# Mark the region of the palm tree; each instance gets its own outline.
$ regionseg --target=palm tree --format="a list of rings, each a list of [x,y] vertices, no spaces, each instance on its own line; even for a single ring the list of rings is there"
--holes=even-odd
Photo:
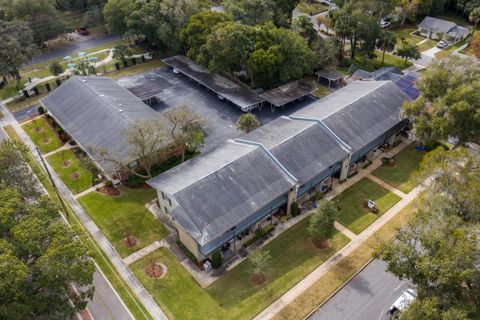
[[[382,31],[378,40],[377,41],[377,47],[382,50],[382,67],[384,64],[385,52],[388,50],[393,50],[397,41],[397,38],[395,33],[391,31]]]
[[[247,133],[259,127],[260,123],[256,116],[250,113],[247,113],[240,116],[237,121],[237,129],[243,131]]]

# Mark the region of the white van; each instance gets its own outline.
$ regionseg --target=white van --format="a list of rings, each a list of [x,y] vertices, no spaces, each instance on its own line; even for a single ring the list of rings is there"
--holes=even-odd
[[[412,304],[415,299],[417,294],[415,290],[413,289],[407,289],[392,305],[389,310],[388,313],[389,314],[395,318],[395,316],[397,316],[403,312]]]

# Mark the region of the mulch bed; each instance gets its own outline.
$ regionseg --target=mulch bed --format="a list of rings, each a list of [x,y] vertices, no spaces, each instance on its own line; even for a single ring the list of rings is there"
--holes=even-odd
[[[41,140],[41,143],[45,145],[50,143],[51,141],[51,139],[47,138],[45,138]]]
[[[36,127],[35,129],[34,127],[34,132],[38,133],[42,131],[44,129],[41,127]]]
[[[117,196],[121,194],[120,190],[113,186],[104,186],[96,189],[98,190],[96,191],[112,196]]]
[[[124,245],[128,248],[130,248],[136,246],[138,244],[138,240],[133,236],[130,235],[130,236],[125,237],[123,240]]]
[[[152,264],[148,264],[146,268],[145,269],[145,274],[150,278],[154,278],[156,279],[162,277],[162,274],[163,276],[165,272],[164,267],[162,264],[158,263],[154,263]]]
[[[69,160],[63,160],[62,163],[61,167],[64,168],[66,168],[70,166],[71,165],[71,161]]]
[[[320,249],[326,249],[330,247],[330,243],[329,240],[324,241],[320,241],[316,239],[312,239],[312,241],[315,246],[316,247]]]
[[[75,180],[79,178],[80,177],[80,173],[78,172],[73,172],[69,177],[71,178],[69,179]]]
[[[261,285],[265,283],[266,279],[265,275],[263,274],[252,274],[250,278],[251,281],[256,285]]]

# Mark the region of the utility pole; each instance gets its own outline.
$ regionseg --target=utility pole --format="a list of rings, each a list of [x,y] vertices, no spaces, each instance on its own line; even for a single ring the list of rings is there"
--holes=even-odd
[[[38,148],[37,146],[35,149],[44,167],[50,181],[59,199],[62,206],[67,217],[67,221],[69,218],[69,212],[67,209],[62,197],[61,196],[54,181],[48,168],[45,162],[43,157]]]

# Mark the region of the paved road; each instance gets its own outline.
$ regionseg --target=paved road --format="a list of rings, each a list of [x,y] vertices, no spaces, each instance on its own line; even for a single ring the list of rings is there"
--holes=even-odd
[[[65,56],[77,51],[85,50],[111,42],[120,39],[120,35],[110,34],[104,34],[99,36],[95,35],[82,37],[81,40],[75,41],[70,42],[64,46],[50,51],[46,51],[34,57],[26,66],[47,61],[56,58],[62,58]]]
[[[122,300],[117,295],[114,290],[108,282],[108,281],[101,272],[97,270],[94,274],[94,278],[93,282],[95,289],[93,298],[86,307],[95,320],[134,320],[134,318],[125,306]]]
[[[97,269],[94,275],[93,284],[95,288],[94,296],[91,302],[86,307],[95,320],[106,320],[110,319],[129,320],[134,320],[134,317],[130,313],[125,305],[117,295],[115,291],[103,274]],[[7,137],[3,130],[3,127],[9,124],[16,124],[15,120],[10,112],[6,110],[4,104],[0,100],[0,111],[4,114],[4,118],[0,120],[0,141]],[[28,144],[28,140],[23,142]]]
[[[385,320],[389,318],[386,313],[392,304],[409,286],[408,281],[401,281],[392,274],[386,271],[386,263],[379,260],[374,260],[364,269],[341,289],[340,291],[312,315],[307,320]]]

